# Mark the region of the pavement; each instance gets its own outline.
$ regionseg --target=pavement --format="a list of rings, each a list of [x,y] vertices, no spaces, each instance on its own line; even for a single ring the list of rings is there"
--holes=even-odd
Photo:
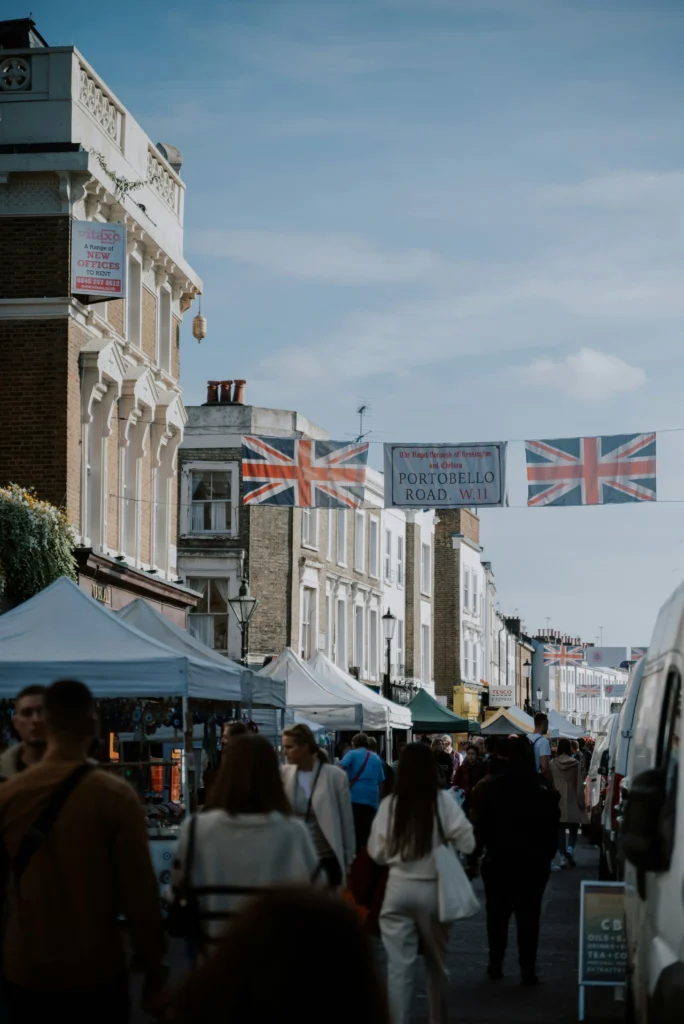
[[[540,985],[535,988],[522,988],[519,983],[514,926],[512,922],[504,980],[492,982],[486,978],[487,948],[484,912],[454,927],[448,955],[448,965],[452,981],[449,1019],[468,1024],[576,1024],[578,1000],[577,974],[578,970],[579,910],[580,883],[582,879],[598,879],[598,850],[581,843],[576,850],[577,867],[552,873],[544,897],[538,966]],[[590,989],[587,993],[587,1024],[623,1020],[624,1004],[616,1000],[614,989]],[[428,1024],[428,1008],[421,960],[418,970],[412,1020],[417,1024]],[[183,942],[172,940],[170,952],[173,979],[177,979],[186,968]],[[134,1012],[131,1024],[149,1024],[150,1019],[138,1009],[139,1002],[134,991]],[[484,898],[481,882],[477,881],[475,887],[484,909]]]
[[[487,946],[484,913],[454,926],[447,963],[451,977],[450,1018],[463,1024],[535,1024],[576,1024],[578,1008],[578,961],[580,884],[582,879],[598,879],[598,850],[580,843],[576,851],[577,868],[552,872],[544,897],[538,963],[539,987],[527,988],[520,987],[514,922],[511,926],[504,980],[493,982],[486,978]],[[587,1022],[623,1020],[625,1004],[615,1001],[614,989],[602,990],[593,989],[587,991]],[[428,1021],[424,982],[419,979],[412,1017],[416,1024]],[[484,907],[483,885],[478,881],[474,885]]]

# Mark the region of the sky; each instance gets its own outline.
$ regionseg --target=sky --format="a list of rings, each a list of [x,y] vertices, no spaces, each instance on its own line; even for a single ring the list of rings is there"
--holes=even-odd
[[[145,6],[120,0],[115,9],[73,1],[32,0],[33,17],[48,43],[77,46],[155,141],[171,142],[184,153],[186,257],[204,280],[203,309],[210,333],[198,348],[186,317],[181,365],[186,405],[204,401],[206,379],[247,378],[246,399],[253,404],[297,409],[341,440],[355,435],[359,401],[370,403],[371,462],[381,467],[382,441],[463,443],[509,440],[510,507],[482,512],[481,542],[496,574],[497,597],[505,614],[520,613],[531,632],[549,624],[562,632],[614,645],[647,645],[658,608],[684,577],[684,447],[682,315],[684,311],[684,137],[682,133],[684,6],[679,0],[259,0]],[[659,503],[579,508],[527,508],[523,440],[650,431],[666,431],[658,437]]]

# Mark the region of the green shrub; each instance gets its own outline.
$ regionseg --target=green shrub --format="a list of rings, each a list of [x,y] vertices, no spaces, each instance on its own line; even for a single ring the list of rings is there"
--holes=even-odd
[[[34,595],[63,575],[76,580],[76,562],[73,555],[74,535],[64,512],[47,502],[39,500],[33,490],[25,490],[14,483],[0,488],[0,591],[15,603],[21,603]]]

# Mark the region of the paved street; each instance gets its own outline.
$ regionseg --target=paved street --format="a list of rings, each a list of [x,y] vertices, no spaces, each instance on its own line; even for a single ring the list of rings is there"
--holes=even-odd
[[[578,868],[573,871],[568,870],[552,874],[544,901],[539,965],[540,985],[537,989],[524,989],[519,986],[515,945],[513,935],[503,982],[492,983],[485,978],[487,952],[484,913],[455,927],[451,942],[449,967],[452,978],[451,1018],[464,1024],[574,1024],[577,1020],[577,968],[579,893],[582,878],[597,878],[597,850],[582,845],[577,852]],[[622,1020],[622,1003],[614,1002],[613,991],[592,990],[588,993],[587,1021]],[[419,979],[413,1018],[417,1024],[428,1020],[424,982]],[[174,974],[179,975],[185,966],[182,944],[174,941],[171,953]],[[136,1010],[133,1024],[143,1024],[150,1019]],[[482,896],[481,882],[476,882],[478,893]]]

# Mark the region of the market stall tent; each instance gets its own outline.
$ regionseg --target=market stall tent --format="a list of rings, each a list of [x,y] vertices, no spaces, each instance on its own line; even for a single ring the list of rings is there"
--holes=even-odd
[[[414,733],[446,733],[451,734],[468,732],[470,724],[468,720],[454,714],[441,704],[424,689],[420,689],[407,705],[413,720],[412,728]]]
[[[372,690],[337,666],[323,653],[319,651],[307,664],[316,678],[322,682],[344,687],[351,697],[361,701],[363,708],[363,729],[373,731],[380,731],[389,728],[408,730],[412,725],[412,716],[408,708],[391,701]]]
[[[141,632],[87,594],[68,578],[63,577],[27,601],[0,617],[0,697],[11,698],[29,684],[49,685],[59,679],[70,678],[84,682],[97,698],[136,697],[185,697],[244,702],[249,701],[249,674],[230,674],[211,661],[179,652]]]
[[[580,727],[575,725],[569,721],[556,710],[552,710],[548,712],[549,726],[548,734],[553,738],[560,738],[577,739],[585,735],[585,731]]]
[[[340,729],[363,728],[363,707],[359,699],[345,690],[343,686],[324,682],[315,676],[308,665],[298,657],[290,647],[283,649],[280,655],[261,670],[260,674],[266,677],[285,680],[286,689],[286,705],[288,710],[297,711],[307,719],[328,729]]]
[[[125,606],[115,614],[129,625],[179,653],[212,662],[218,666],[228,675],[242,681],[242,685],[248,684],[249,701],[253,704],[285,709],[285,683],[276,679],[263,676],[252,670],[246,669],[207,646],[188,632],[175,624],[142,599],[136,599]]]
[[[509,707],[502,707],[486,722],[482,725],[481,730],[482,736],[495,735],[528,734],[534,732],[534,719],[517,706],[513,705]]]

